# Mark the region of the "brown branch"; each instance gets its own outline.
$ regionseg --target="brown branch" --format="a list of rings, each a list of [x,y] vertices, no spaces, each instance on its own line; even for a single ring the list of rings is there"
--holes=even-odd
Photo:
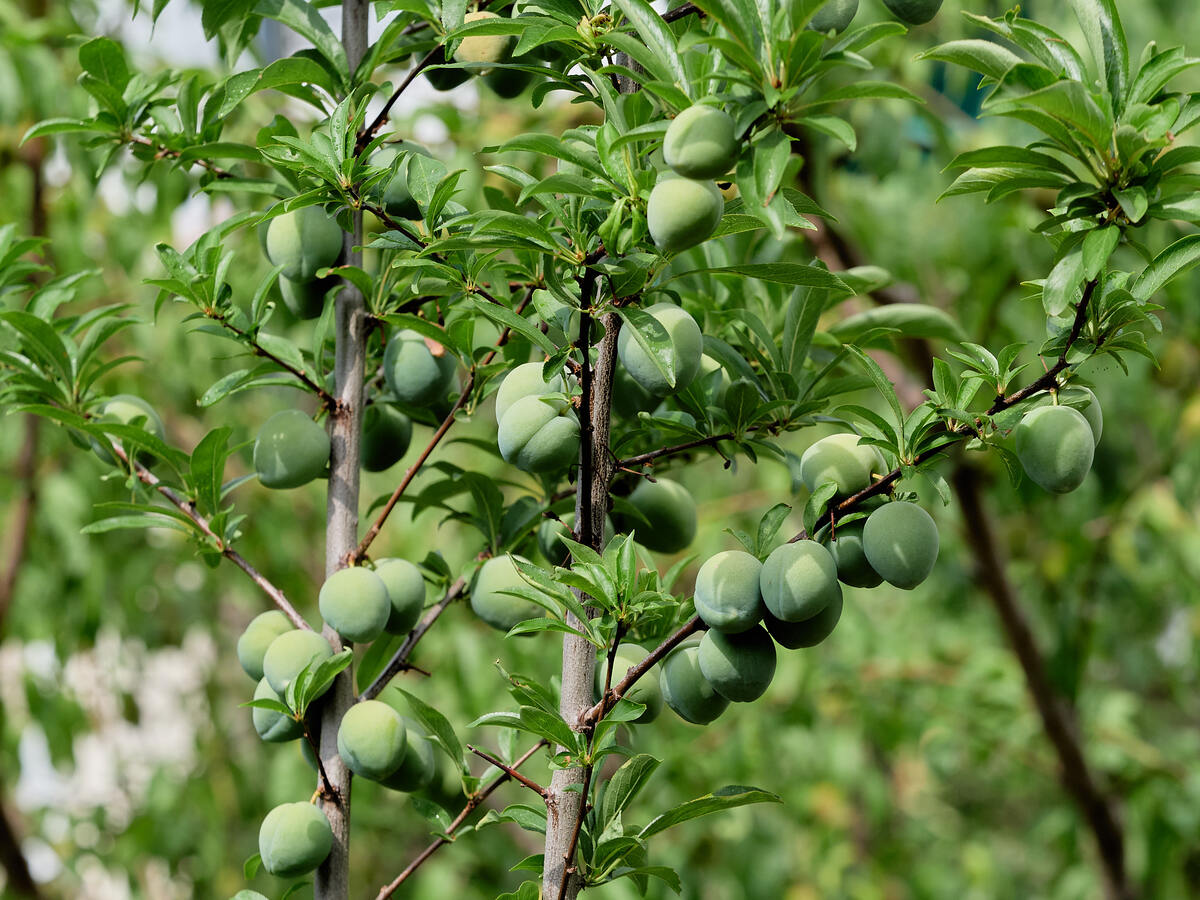
[[[182,156],[182,151],[172,149],[139,135],[130,134],[126,137],[128,142],[155,149],[155,159],[162,159],[166,158],[177,159]],[[216,166],[206,159],[198,158],[192,162],[199,165],[219,179],[227,179],[235,177],[234,173]]]
[[[192,502],[161,482],[150,470],[137,461],[133,461],[132,466],[135,476],[143,483],[157,491],[192,521],[199,531],[207,537],[218,551],[251,578],[298,629],[313,630],[292,605],[280,589],[273,584],[212,530],[208,519],[199,513]],[[126,466],[130,466],[130,459],[119,442],[113,441],[110,448]]]
[[[662,15],[663,20],[668,23],[679,20],[694,14],[700,17],[704,17],[704,13],[692,3],[688,2],[668,11]]]
[[[450,587],[444,596],[422,619],[410,633],[384,669],[358,697],[357,701],[374,699],[395,675],[407,668],[416,669],[407,660],[414,647],[449,605],[461,596],[466,587],[466,578],[459,577]]]
[[[652,462],[662,457],[675,455],[700,447],[718,444],[722,441],[735,439],[736,435],[730,431],[718,435],[714,435],[690,441],[682,444],[661,448],[621,460],[616,464],[620,468],[630,468]]]
[[[1125,868],[1124,835],[1113,806],[1097,785],[1089,767],[1072,717],[1054,688],[1027,618],[1009,581],[981,496],[977,470],[960,464],[952,476],[968,539],[979,569],[976,581],[991,597],[1013,651],[1024,673],[1027,686],[1060,764],[1060,778],[1065,789],[1074,799],[1095,837],[1110,900],[1131,900],[1136,894],[1128,883]]]
[[[298,379],[309,390],[317,395],[326,409],[333,409],[336,405],[336,399],[323,387],[316,382],[303,370],[295,367],[261,345],[256,338],[231,323],[220,312],[206,313],[207,317],[213,320],[246,342],[250,347],[254,355],[268,359]]]
[[[463,809],[440,837],[428,846],[389,884],[380,889],[374,900],[385,900],[393,895],[404,882],[440,848],[453,841],[453,835],[482,803],[503,784],[511,778],[506,771],[489,785],[472,795]],[[532,747],[512,764],[512,769],[518,769],[539,750],[547,745],[547,741],[543,739]]]
[[[487,762],[545,799],[548,794],[547,790],[536,782],[518,772],[514,767],[510,766],[491,754],[467,743],[467,749]]]

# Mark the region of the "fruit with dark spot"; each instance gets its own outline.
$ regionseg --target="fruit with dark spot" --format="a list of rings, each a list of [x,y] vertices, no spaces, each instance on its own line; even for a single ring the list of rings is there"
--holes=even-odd
[[[749,630],[736,634],[726,634],[713,628],[706,632],[700,643],[697,658],[700,670],[705,679],[720,695],[733,702],[751,702],[764,694],[773,679],[776,668],[776,652],[774,643],[766,630],[757,625]]]
[[[827,549],[814,541],[803,540],[784,544],[772,551],[763,564],[760,576],[760,588],[765,605],[773,615],[787,622],[797,622],[807,620],[820,613],[841,594],[836,563]]]
[[[1034,409],[1025,414],[1014,430],[1017,457],[1029,478],[1048,492],[1067,493],[1079,487],[1087,476],[1093,462],[1096,440],[1092,427],[1080,411],[1066,406],[1047,406]]]
[[[738,633],[750,630],[762,619],[765,609],[760,589],[761,562],[746,551],[731,550],[721,552],[706,560],[697,573],[694,600],[697,613],[708,626],[728,633]]]
[[[328,856],[332,848],[333,837],[331,827],[324,813],[310,802],[285,803],[272,809],[263,820],[259,834],[259,850],[263,866],[269,873],[278,877],[293,878],[315,870]]]
[[[268,419],[258,432],[253,452],[254,467],[263,486],[274,489],[297,488],[324,474],[328,465],[331,446],[326,431],[301,411],[292,409],[278,412]]]
[[[925,510],[913,503],[905,502],[890,502],[871,513],[863,528],[863,547],[866,557],[872,568],[890,584],[903,589],[911,589],[922,583],[932,570],[937,558],[939,547],[939,538],[936,524]],[[1090,431],[1086,433],[1090,443]]]

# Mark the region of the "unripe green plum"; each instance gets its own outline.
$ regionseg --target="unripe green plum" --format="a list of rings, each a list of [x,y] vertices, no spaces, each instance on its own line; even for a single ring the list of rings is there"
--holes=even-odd
[[[165,440],[165,428],[161,419],[152,406],[141,397],[129,394],[119,394],[111,397],[98,409],[96,416],[98,421],[128,425],[138,425],[145,431],[157,437],[161,440]],[[111,465],[117,464],[117,458],[102,441],[96,438],[90,438],[90,446],[101,460]],[[155,458],[148,451],[142,450],[133,454],[135,460],[144,465],[150,464]]]
[[[1017,456],[1030,479],[1047,491],[1061,494],[1073,491],[1081,485],[1091,468],[1095,449],[1095,436],[1087,420],[1078,410],[1064,406],[1047,406],[1034,409],[1025,414],[1014,430]]]
[[[1101,439],[1103,431],[1103,412],[1100,402],[1094,393],[1085,386],[1078,385],[1066,388],[1060,391],[1060,397],[1063,401],[1075,406],[1087,421],[1093,433],[1094,439],[1097,445]]]
[[[861,588],[873,588],[882,583],[883,579],[871,566],[865,555],[862,538],[865,520],[860,520],[844,525],[838,525],[836,532],[836,539],[830,541],[828,530],[823,537],[819,537],[829,550],[837,566],[838,578],[843,584]]]
[[[389,704],[376,700],[365,700],[354,704],[343,716],[337,735],[337,746],[339,755],[348,768],[355,774],[374,781],[383,781],[401,765],[407,751],[406,724],[400,715]]]
[[[382,633],[391,613],[391,605],[386,586],[380,577],[372,570],[357,566],[340,569],[326,579],[319,592],[319,609],[323,619],[347,641],[362,643],[370,642]]]
[[[735,162],[740,148],[733,118],[715,106],[698,103],[680,112],[671,123],[665,135],[663,147],[664,160],[677,174],[692,179],[713,179],[728,172]]]
[[[499,423],[498,436],[499,448],[504,459],[524,471],[535,473],[554,473],[566,468],[578,459],[579,447],[579,423],[574,413],[566,403],[548,402],[537,396],[527,396],[513,403]]]
[[[722,551],[705,561],[697,573],[694,600],[697,613],[708,626],[729,633],[739,633],[751,629],[762,619],[765,609],[760,589],[761,563],[751,554],[738,550]]]
[[[841,594],[836,563],[827,549],[813,541],[805,540],[782,545],[774,550],[763,563],[760,578],[760,588],[765,605],[773,615],[787,622],[797,622],[807,620],[820,613]]]
[[[494,64],[507,61],[516,42],[515,35],[473,35],[462,39],[454,53],[455,61],[462,63],[471,63]],[[482,20],[500,19],[496,12],[478,11],[467,14],[464,18],[464,24]]]
[[[388,401],[380,399],[365,408],[363,415],[363,431],[361,445],[361,465],[364,470],[372,472],[385,471],[398,462],[408,450],[411,441],[413,425],[411,419]]]
[[[624,366],[616,366],[613,374],[612,409],[615,416],[637,423],[638,415],[642,411],[650,412],[660,405],[661,399],[646,391],[629,373]]]
[[[698,520],[695,501],[685,487],[677,482],[666,478],[660,478],[653,482],[644,479],[629,496],[629,501],[648,522],[649,528],[641,522],[628,522],[622,531],[635,530],[637,541],[650,550],[663,553],[677,553],[689,546],[696,536]]]
[[[728,706],[730,701],[716,691],[703,675],[699,667],[698,656],[699,648],[695,643],[682,645],[674,650],[663,662],[659,683],[664,702],[679,716],[690,723],[701,725],[707,724],[718,718]]]
[[[463,69],[455,67],[448,68],[425,69],[423,73],[430,84],[435,90],[443,92],[448,91],[466,82],[470,77],[470,73]],[[437,55],[432,65],[447,65],[453,61],[446,56],[444,45],[436,48]]]
[[[414,792],[429,787],[437,774],[437,764],[439,756],[432,742],[424,736],[421,726],[416,722],[406,717],[402,717],[406,726],[406,738],[407,748],[403,760],[394,772],[383,780],[383,784],[390,789],[403,792]]]
[[[374,572],[385,585],[390,605],[390,612],[385,628],[390,634],[403,635],[411,631],[423,613],[426,596],[425,581],[419,568],[408,560],[399,558],[390,558],[377,561]]]
[[[336,221],[322,206],[313,205],[276,216],[269,221],[266,242],[267,254],[272,264],[283,266],[283,276],[296,282],[308,282],[314,280],[319,269],[337,264],[343,245],[343,233]]]
[[[694,318],[676,304],[663,302],[644,310],[662,325],[668,336],[674,352],[674,366],[675,384],[671,384],[636,338],[632,328],[624,328],[618,334],[618,354],[622,365],[635,381],[652,395],[663,397],[684,389],[693,381],[699,372],[703,353],[703,335]]]
[[[882,471],[885,463],[882,456],[876,447],[859,443],[859,435],[848,433],[832,435],[817,441],[808,448],[801,457],[800,470],[801,479],[810,491],[814,491],[822,484],[829,482],[837,483],[837,496],[849,496],[870,486],[872,474]]]
[[[262,486],[273,489],[285,489],[299,487],[322,475],[327,468],[331,447],[327,432],[301,411],[292,409],[278,412],[268,419],[258,432],[253,452],[254,466]]]
[[[856,14],[859,6],[859,0],[828,0],[810,19],[809,25],[811,29],[824,33],[831,31],[839,34],[848,27]]]
[[[940,10],[943,0],[884,0],[885,5],[896,17],[907,24],[914,25],[924,24],[932,20]]]
[[[496,68],[485,74],[482,80],[489,89],[498,96],[504,99],[512,99],[521,95],[538,77],[529,72],[510,68]],[[522,59],[523,62],[531,62],[526,59]]]
[[[772,681],[776,668],[776,652],[774,643],[766,630],[757,625],[747,631],[736,634],[726,634],[714,629],[707,631],[699,644],[697,659],[700,670],[705,679],[721,695],[732,702],[750,702],[762,696]]]
[[[662,695],[656,664],[643,674],[633,686],[624,694],[624,698],[636,703],[643,704],[646,708],[638,718],[632,721],[636,724],[646,724],[655,720],[662,711]],[[642,662],[649,654],[642,646],[631,644],[620,644],[614,658],[611,686],[615,687],[626,675],[630,669]],[[597,662],[595,672],[595,695],[598,701],[603,693],[607,662],[606,656],[602,655]]]
[[[471,608],[485,622],[494,628],[506,632],[519,623],[528,619],[545,616],[545,610],[532,601],[499,592],[514,588],[528,587],[510,556],[491,558],[480,567],[470,593]],[[518,561],[529,562],[518,555]]]
[[[254,728],[263,741],[270,742],[286,742],[300,738],[303,734],[303,726],[299,721],[275,710],[254,707],[251,711]],[[274,700],[282,703],[283,699],[272,687],[264,676],[257,684],[253,700]]]
[[[324,310],[327,293],[339,284],[341,280],[333,276],[327,276],[326,278],[303,282],[297,282],[282,276],[279,281],[279,291],[285,306],[298,319],[306,320],[319,317]]]
[[[555,375],[548,381],[543,378],[543,364],[539,362],[530,362],[519,365],[507,373],[496,393],[495,402],[495,411],[497,422],[501,420],[512,405],[518,400],[531,396],[541,396],[551,393],[566,393],[566,383],[561,375]]]
[[[237,641],[236,650],[240,665],[250,677],[257,680],[263,678],[263,659],[267,649],[275,638],[294,627],[284,614],[276,609],[261,614],[253,618]]]
[[[264,675],[277,694],[284,696],[292,680],[307,666],[317,664],[333,656],[333,647],[321,634],[304,629],[295,629],[282,634],[271,643],[264,656],[263,667]]]
[[[913,503],[891,501],[870,514],[863,529],[863,547],[866,557],[872,568],[890,584],[901,589],[911,589],[922,583],[932,570],[937,558],[939,547],[939,538],[936,524],[925,510]]]
[[[782,646],[788,649],[797,649],[815,646],[825,640],[832,632],[840,619],[843,608],[843,597],[839,594],[837,598],[819,614],[808,620],[793,623],[781,621],[767,612],[764,618],[764,623],[769,634]]]
[[[281,804],[269,812],[262,823],[259,834],[259,850],[263,866],[269,873],[278,877],[293,878],[315,870],[328,856],[332,848],[333,835],[327,817],[318,807],[306,802]]]
[[[719,224],[724,211],[724,200],[719,189],[710,181],[697,181],[680,177],[663,178],[652,190],[647,205],[647,226],[655,245],[665,253],[680,252],[707,240]]]
[[[558,520],[548,519],[539,526],[536,536],[537,543],[542,556],[552,565],[561,566],[569,559],[569,549],[562,539],[572,536],[575,518],[574,512],[568,512]],[[604,524],[604,541],[606,545],[615,536],[615,530],[611,518],[606,516]]]
[[[457,368],[455,357],[444,348],[439,347],[437,356],[420,334],[410,330],[403,330],[390,337],[384,355],[384,376],[391,393],[401,403],[421,407],[427,406],[444,397],[452,385]]]
[[[384,209],[393,219],[420,219],[423,213],[409,191],[407,172],[408,160],[406,159],[391,178],[385,181],[380,192],[380,200]],[[420,154],[427,157],[432,156],[428,150],[415,142],[403,140],[382,145],[371,158],[371,165],[378,167],[390,167],[401,152]]]

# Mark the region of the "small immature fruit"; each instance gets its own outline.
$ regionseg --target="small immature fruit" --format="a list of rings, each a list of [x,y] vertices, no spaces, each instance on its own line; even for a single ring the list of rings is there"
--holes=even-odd
[[[831,31],[835,33],[840,33],[848,27],[858,10],[860,0],[828,0],[810,19],[809,28],[825,34]]]
[[[237,641],[236,650],[240,665],[250,677],[257,680],[263,678],[263,659],[267,649],[276,637],[290,630],[294,627],[284,614],[276,609],[261,614],[253,618]]]
[[[1045,490],[1056,493],[1067,493],[1079,487],[1087,476],[1093,461],[1096,440],[1091,427],[1082,413],[1070,407],[1062,406],[1047,406],[1034,409],[1025,414],[1014,430],[1017,455],[1027,475]]]
[[[693,179],[713,179],[728,172],[737,159],[739,147],[733,118],[714,105],[695,104],[681,112],[670,124],[664,138],[663,155],[666,162],[678,175]]]
[[[327,578],[319,592],[319,610],[324,620],[346,640],[357,643],[370,642],[381,634],[390,616],[391,606],[386,586],[380,577],[372,570],[357,566],[340,569]]]
[[[644,310],[661,325],[667,334],[674,352],[674,384],[669,383],[665,374],[655,365],[652,357],[637,340],[632,328],[624,328],[618,334],[618,353],[621,363],[637,383],[654,396],[663,397],[684,389],[693,381],[699,372],[703,353],[703,336],[699,326],[691,315],[675,304],[663,302]]]
[[[279,281],[280,294],[285,305],[296,318],[305,320],[319,317],[324,310],[327,293],[341,282],[332,275],[325,278],[304,282],[294,281],[282,276]]]
[[[474,35],[463,38],[453,55],[457,62],[491,64],[504,63],[510,56],[517,37],[513,35]],[[465,15],[464,24],[482,20],[501,19],[495,12],[478,11]]]
[[[539,362],[530,362],[519,365],[507,373],[495,395],[495,414],[498,422],[502,419],[507,411],[516,401],[529,396],[541,396],[551,393],[566,393],[566,383],[561,375],[555,375],[548,381],[543,378],[543,364]]]
[[[384,354],[384,377],[393,396],[401,403],[421,407],[427,406],[443,398],[451,387],[457,368],[455,357],[448,351],[439,346],[437,356],[420,334],[411,330],[403,330],[391,336]]]
[[[263,741],[270,742],[286,742],[300,738],[303,734],[303,727],[300,722],[275,710],[255,707],[251,709],[254,728]],[[272,700],[283,703],[282,697],[272,689],[268,681],[263,677],[257,685],[253,698],[255,700]]]
[[[1078,409],[1087,421],[1093,433],[1097,446],[1103,434],[1103,413],[1101,405],[1093,391],[1083,385],[1077,385],[1065,388],[1058,393],[1061,401]]]
[[[837,496],[849,496],[869,486],[872,474],[882,471],[884,464],[883,458],[876,447],[859,443],[859,435],[850,433],[832,435],[817,441],[808,448],[801,457],[800,472],[802,481],[812,492],[827,481],[837,483]]]
[[[419,219],[422,214],[409,189],[407,173],[408,159],[400,164],[395,175],[384,183],[380,199],[385,210],[392,218]],[[371,164],[378,167],[390,167],[401,152],[420,154],[427,157],[431,156],[428,150],[415,142],[404,140],[383,145],[378,149],[371,159]]]
[[[770,613],[787,622],[797,622],[807,620],[820,613],[841,594],[836,563],[827,549],[814,541],[804,540],[784,544],[774,550],[763,563],[760,578],[760,587],[764,602]]]
[[[903,502],[889,502],[873,512],[867,519],[863,531],[863,546],[866,557],[872,568],[890,584],[901,589],[911,589],[922,583],[932,570],[937,558],[939,547],[939,538],[936,524],[925,510],[913,503]]]
[[[776,668],[776,650],[770,636],[760,625],[745,632],[737,634],[725,634],[714,629],[707,631],[700,643],[697,657],[700,670],[705,679],[719,694],[733,702],[750,702],[762,696],[772,681]]]
[[[706,561],[697,572],[694,601],[697,613],[708,626],[728,633],[740,633],[753,628],[762,618],[765,611],[760,588],[761,563],[753,556],[738,549],[718,553]]]
[[[342,250],[343,232],[335,220],[320,206],[313,205],[283,214],[269,220],[266,239],[267,255],[273,264],[283,266],[283,277],[299,282],[312,282],[320,268],[336,265]]]
[[[832,632],[840,619],[843,608],[843,597],[839,594],[837,598],[819,614],[810,619],[794,623],[785,622],[767,613],[764,620],[768,633],[782,646],[788,649],[797,649],[815,646],[825,640]]]
[[[307,666],[319,663],[333,656],[333,648],[323,636],[315,632],[303,629],[294,629],[278,636],[270,645],[264,657],[263,666],[264,674],[272,689],[281,696],[285,695],[288,687],[294,678]]]
[[[932,20],[940,10],[943,0],[884,0],[885,6],[898,18],[907,24],[916,25],[924,24]]]
[[[657,667],[652,665],[624,695],[624,698],[636,703],[642,704],[646,707],[641,716],[632,721],[636,724],[646,724],[656,719],[661,711],[663,702]],[[611,686],[615,687],[626,675],[630,669],[643,661],[649,654],[643,647],[633,644],[621,644],[615,653]],[[596,662],[595,679],[595,688],[597,700],[601,697],[603,691],[607,662],[606,657],[602,655]]]
[[[707,240],[716,228],[724,211],[724,200],[719,189],[710,181],[699,181],[678,177],[665,177],[652,189],[647,206],[647,223],[652,239],[659,250],[668,253],[680,252]]]
[[[517,569],[511,557],[505,556],[491,558],[480,567],[470,593],[470,604],[475,613],[493,628],[506,632],[519,623],[528,619],[540,617],[546,612],[541,607],[529,600],[499,592],[511,589],[528,586]],[[522,562],[529,562],[522,557],[515,557]]]
[[[162,420],[152,406],[141,397],[129,394],[118,394],[108,399],[97,411],[98,421],[129,425],[138,424],[145,431],[157,437],[161,440],[165,439],[165,430]],[[105,462],[113,465],[117,464],[117,457],[99,439],[91,438],[90,445],[98,457]],[[145,465],[153,461],[154,456],[144,449],[133,454],[135,460]]]
[[[504,459],[524,471],[535,473],[551,473],[563,470],[578,459],[579,447],[579,425],[577,417],[566,403],[547,401],[538,396],[528,396],[520,399],[507,409],[499,424],[498,435],[499,448]]]
[[[699,647],[694,643],[687,643],[672,651],[663,663],[659,682],[664,701],[674,712],[686,721],[700,725],[708,724],[718,718],[728,706],[730,701],[716,691],[705,678],[700,669],[698,659]]]
[[[253,453],[254,466],[262,486],[274,489],[285,489],[299,487],[322,475],[328,464],[331,447],[327,433],[303,412],[294,409],[280,411],[268,419],[258,432]]]
[[[357,775],[375,781],[382,781],[392,774],[402,763],[408,749],[406,724],[398,712],[386,703],[376,700],[366,700],[354,704],[344,715],[337,734],[337,746],[339,755],[348,768]]]
[[[402,761],[395,771],[381,782],[387,787],[393,790],[404,792],[414,792],[428,787],[438,773],[438,755],[432,742],[423,735],[421,725],[406,717],[401,717],[405,723],[407,748]]]
[[[390,558],[377,561],[374,572],[385,585],[390,604],[390,612],[385,629],[389,634],[406,635],[415,626],[423,611],[426,597],[426,588],[424,579],[419,568],[408,560],[400,558]]]
[[[363,415],[363,430],[361,446],[361,465],[364,470],[372,472],[385,471],[399,461],[407,451],[412,439],[412,420],[387,400],[380,399],[365,408]]]
[[[628,497],[629,501],[648,522],[649,526],[639,521],[630,521],[621,531],[635,530],[637,542],[654,552],[677,553],[689,546],[695,537],[698,525],[697,511],[694,499],[684,486],[670,479],[660,478],[653,482],[643,480]]]
[[[279,805],[267,814],[261,826],[259,836],[259,850],[264,868],[271,874],[278,877],[293,878],[315,870],[328,856],[332,848],[333,834],[327,818],[319,808],[306,801]]]
[[[829,540],[828,531],[823,538],[819,537],[829,550],[837,566],[838,578],[843,584],[861,588],[873,588],[882,583],[883,579],[871,566],[865,555],[862,538],[865,520],[859,520],[845,525],[838,525],[835,540]]]

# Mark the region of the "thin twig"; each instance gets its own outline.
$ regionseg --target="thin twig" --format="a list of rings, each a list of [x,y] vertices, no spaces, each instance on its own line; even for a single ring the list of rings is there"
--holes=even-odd
[[[139,135],[129,134],[127,138],[128,142],[155,149],[155,159],[168,158],[177,159],[182,156],[182,151],[172,149]],[[219,179],[227,179],[235,177],[234,173],[216,166],[206,159],[198,158],[191,161],[202,167]]]
[[[303,370],[297,368],[261,345],[255,337],[231,323],[221,313],[215,312],[207,316],[246,342],[255,355],[268,359],[294,376],[309,390],[317,395],[325,408],[332,409],[336,404],[336,398],[314,380]]]
[[[356,141],[355,154],[359,154],[374,137],[379,130],[388,119],[391,109],[403,93],[423,70],[429,66],[434,64],[437,58],[444,50],[443,45],[438,44],[412,69],[397,87],[370,125],[359,134]]]
[[[511,778],[506,771],[489,785],[472,795],[463,809],[450,824],[439,838],[428,846],[389,884],[380,889],[374,900],[385,900],[393,895],[404,882],[439,849],[452,841],[454,833],[464,824],[469,817],[493,792]],[[538,751],[547,745],[548,741],[543,738],[513,763],[512,768],[517,770]]]
[[[468,744],[467,749],[487,762],[534,792],[544,799],[548,796],[547,790],[536,782],[518,772],[514,767],[510,766],[491,754],[472,745]]]
[[[132,464],[132,469],[136,477],[143,483],[157,491],[192,521],[201,533],[208,537],[219,553],[248,575],[298,629],[313,630],[287,599],[283,592],[260,573],[243,557],[213,531],[207,518],[199,513],[192,502],[161,482],[149,469],[135,460]],[[113,441],[110,448],[126,466],[130,466],[130,459],[119,442]]]
[[[663,457],[675,455],[697,448],[717,444],[723,441],[736,439],[737,435],[731,432],[719,434],[693,440],[682,444],[661,448],[624,459],[620,460],[617,464],[619,468],[631,468],[651,462]]]

